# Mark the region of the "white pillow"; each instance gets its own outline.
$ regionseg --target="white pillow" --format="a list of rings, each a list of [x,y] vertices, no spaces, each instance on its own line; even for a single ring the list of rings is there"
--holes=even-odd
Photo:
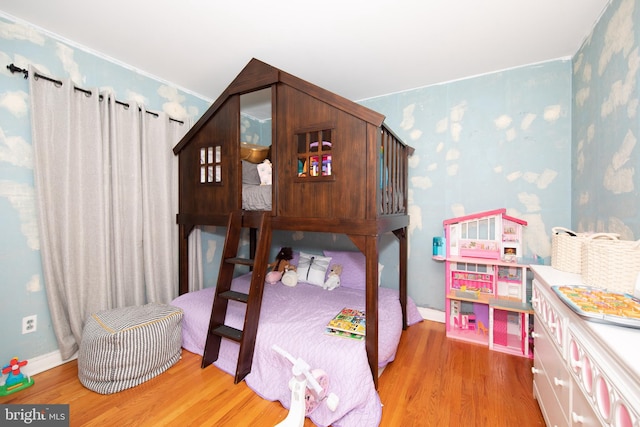
[[[260,179],[260,185],[272,185],[272,166],[269,160],[265,159],[262,163],[257,165],[257,169]]]
[[[323,254],[332,258],[329,270],[335,265],[339,264],[342,265],[342,272],[340,276],[340,284],[341,286],[355,289],[366,290],[366,259],[363,253],[359,251],[324,250]]]
[[[297,268],[298,278],[299,282],[307,283],[319,286],[323,286],[327,269],[331,260],[331,257],[317,255],[300,252]]]

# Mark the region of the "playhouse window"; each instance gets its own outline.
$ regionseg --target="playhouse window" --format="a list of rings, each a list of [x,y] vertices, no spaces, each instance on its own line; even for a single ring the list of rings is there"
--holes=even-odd
[[[200,148],[200,157],[199,161],[200,167],[200,183],[221,183],[221,146],[209,146]]]
[[[306,178],[316,179],[326,177],[330,177],[334,174],[333,167],[333,146],[332,129],[323,129],[304,132],[296,133],[295,137],[297,142],[297,157],[298,161],[297,168],[297,177],[308,179]]]

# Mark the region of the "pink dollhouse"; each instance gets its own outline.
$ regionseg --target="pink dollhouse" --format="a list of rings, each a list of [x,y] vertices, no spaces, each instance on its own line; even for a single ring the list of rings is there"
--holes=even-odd
[[[533,353],[529,343],[529,337],[532,312],[526,277],[527,265],[517,263],[523,257],[523,228],[527,225],[526,221],[507,215],[505,208],[449,219],[443,221],[445,236],[446,325],[447,337],[486,345],[493,350],[531,357]]]
[[[499,209],[491,211],[483,212],[450,219],[444,221],[446,244],[446,257],[460,257],[483,258],[501,260],[515,263],[517,259],[522,257],[522,228],[527,225],[526,221],[506,215],[506,209]]]

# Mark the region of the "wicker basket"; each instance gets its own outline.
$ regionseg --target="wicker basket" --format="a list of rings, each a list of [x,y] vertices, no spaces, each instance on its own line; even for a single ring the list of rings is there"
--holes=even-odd
[[[551,263],[552,267],[562,271],[573,273],[581,273],[582,269],[581,265],[582,255],[582,244],[588,237],[590,233],[577,233],[562,227],[553,227],[552,232]]]
[[[248,161],[252,163],[261,163],[268,157],[270,146],[263,146],[255,144],[251,144],[246,142],[241,142],[240,149],[240,159]]]
[[[583,244],[582,273],[582,280],[584,284],[616,292],[633,293],[640,269],[640,241],[590,239]]]

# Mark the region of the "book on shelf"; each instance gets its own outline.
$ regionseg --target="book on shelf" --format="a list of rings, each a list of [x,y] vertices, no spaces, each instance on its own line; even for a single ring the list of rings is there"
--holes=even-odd
[[[366,331],[365,312],[363,311],[347,308],[343,308],[334,318],[329,321],[326,328],[326,334],[335,335],[355,339],[362,339],[365,335]]]

